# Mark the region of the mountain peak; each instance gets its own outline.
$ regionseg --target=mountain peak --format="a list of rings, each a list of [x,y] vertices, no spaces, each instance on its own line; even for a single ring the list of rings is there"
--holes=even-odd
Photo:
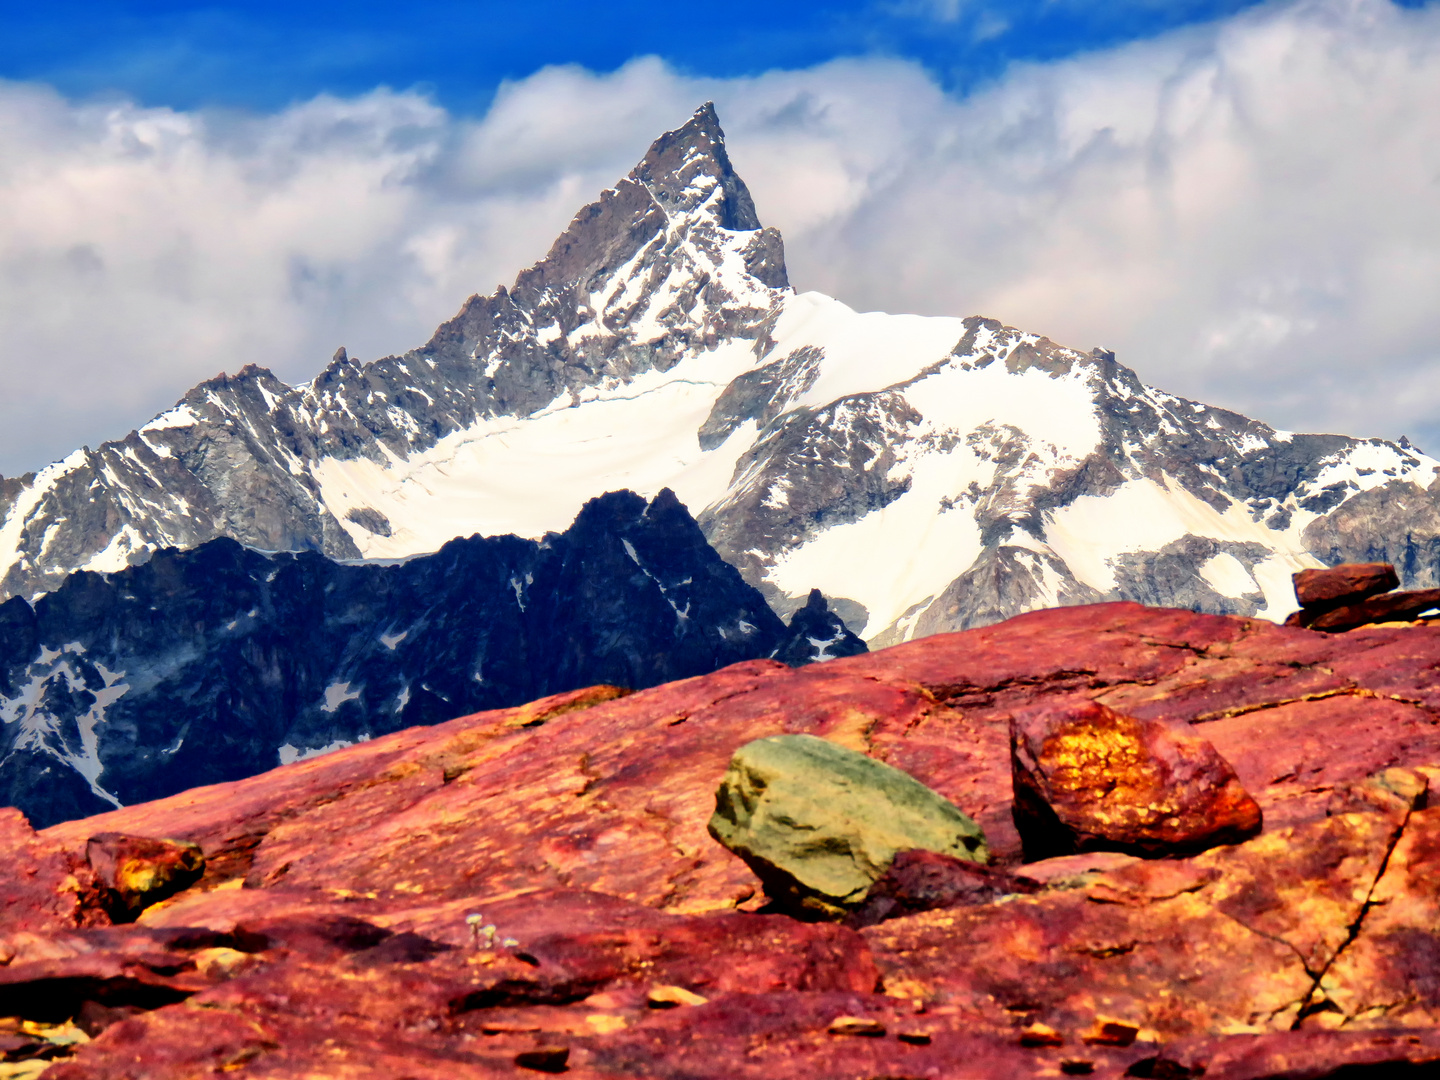
[[[718,184],[720,196],[716,203],[717,225],[733,231],[753,231],[762,228],[752,198],[743,180],[735,173],[727,153],[724,134],[713,102],[705,102],[682,127],[659,136],[631,175],[644,185],[667,213],[673,215],[693,212],[711,198]]]

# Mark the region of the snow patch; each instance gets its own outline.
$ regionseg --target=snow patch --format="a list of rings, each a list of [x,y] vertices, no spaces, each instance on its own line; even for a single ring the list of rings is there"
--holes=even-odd
[[[357,700],[361,697],[361,689],[351,690],[349,681],[333,683],[326,687],[324,695],[324,704],[320,707],[324,713],[335,713],[346,701]]]
[[[297,747],[287,742],[277,748],[279,762],[282,766],[309,759],[370,740],[369,733],[361,733],[355,740],[337,739],[328,744],[318,747]]]

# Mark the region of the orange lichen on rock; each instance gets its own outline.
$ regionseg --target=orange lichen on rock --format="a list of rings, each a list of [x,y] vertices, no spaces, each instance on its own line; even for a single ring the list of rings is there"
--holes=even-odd
[[[1011,756],[1015,797],[1014,813],[1028,859],[1039,859],[1089,850],[1115,850],[1154,855],[1193,852],[1219,844],[1234,843],[1260,831],[1262,811],[1215,748],[1187,726],[1127,716],[1090,699],[1036,706],[1017,715],[1011,724]]]

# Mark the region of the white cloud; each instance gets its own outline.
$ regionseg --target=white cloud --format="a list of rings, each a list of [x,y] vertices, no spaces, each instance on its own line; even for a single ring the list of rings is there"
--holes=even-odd
[[[76,445],[120,434],[213,372],[262,362],[293,381],[310,376],[340,343],[364,359],[416,345],[472,291],[488,291],[540,256],[573,212],[630,167],[653,137],[713,97],[763,219],[785,230],[793,281],[867,308],[997,317],[1081,347],[1111,346],[1148,381],[1292,428],[1440,438],[1440,111],[1440,9],[1402,10],[1383,0],[1299,0],[1102,54],[1015,69],[999,84],[965,101],[946,96],[919,68],[893,60],[855,60],[737,80],[691,79],[645,59],[608,75],[554,68],[506,87],[483,119],[455,119],[418,96],[378,91],[353,100],[320,99],[269,117],[183,114],[119,104],[72,104],[39,87],[0,83],[0,470],[34,467]]]

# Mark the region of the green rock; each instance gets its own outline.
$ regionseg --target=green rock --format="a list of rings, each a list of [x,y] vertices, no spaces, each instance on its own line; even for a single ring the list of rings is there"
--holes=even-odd
[[[983,864],[989,858],[980,826],[943,797],[900,770],[826,740],[808,735],[785,735],[754,740],[735,752],[716,794],[716,809],[707,827],[714,838],[745,861],[764,882],[768,896],[780,907],[837,918],[859,903],[900,851],[917,849],[938,852]]]

